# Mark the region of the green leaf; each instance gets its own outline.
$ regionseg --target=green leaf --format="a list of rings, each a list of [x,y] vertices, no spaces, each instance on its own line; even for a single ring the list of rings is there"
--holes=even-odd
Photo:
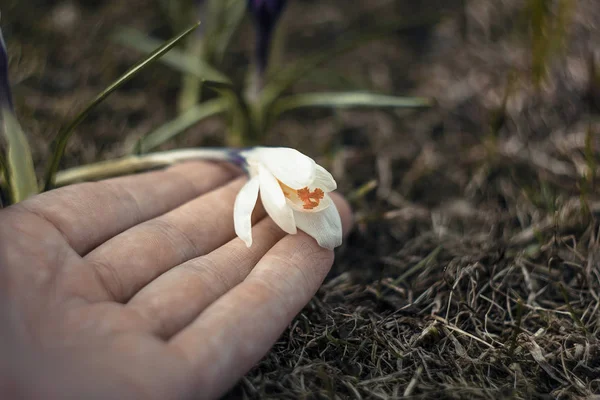
[[[177,49],[173,49],[170,53],[165,55],[162,59],[163,63],[181,72],[194,75],[202,79],[207,79],[215,81],[229,82],[229,78],[219,71],[198,57],[191,56]],[[111,37],[114,41],[120,44],[137,50],[143,53],[148,53],[160,45],[160,41],[145,35],[141,32],[131,28],[121,28]]]
[[[129,80],[146,67],[169,51],[182,40],[199,26],[200,21],[190,28],[165,43],[154,51],[146,58],[139,62],[135,65],[103,91],[81,112],[76,116],[74,120],[58,133],[57,144],[45,177],[45,181],[44,190],[49,190],[53,185],[55,176],[66,147],[68,141],[75,129],[87,116],[93,108],[99,104],[114,91],[120,87]]]
[[[246,2],[237,0],[210,0],[208,3],[208,13],[210,19],[207,23],[208,27],[204,39],[206,43],[208,59],[217,63],[221,62],[230,43],[232,38],[242,21],[246,13]]]
[[[178,113],[183,113],[200,102],[202,79],[195,74],[189,73],[184,73],[181,78],[181,86],[178,94],[177,105]],[[189,35],[185,48],[185,52],[189,56],[201,59],[203,52],[203,41],[200,35]]]
[[[34,168],[30,147],[26,137],[17,119],[10,109],[3,107],[0,111],[0,143],[5,147],[2,162],[6,175],[6,179],[9,185],[9,191],[12,204],[17,203],[27,198],[32,195],[37,194],[39,190]]]
[[[253,118],[252,112],[244,98],[241,90],[235,88],[232,84],[212,81],[204,81],[204,86],[209,89],[215,92],[228,103],[228,124],[229,126],[227,140],[228,145],[232,147],[246,146],[258,144],[258,135]]]
[[[326,92],[322,93],[313,93],[293,95],[281,98],[273,105],[273,113],[275,116],[286,111],[297,108],[306,107],[325,107],[340,108],[363,107],[379,107],[407,108],[428,107],[432,105],[432,101],[426,98],[412,97],[399,97],[366,92],[351,92],[329,93]]]
[[[337,56],[352,50],[371,41],[389,36],[390,33],[436,23],[441,15],[440,11],[432,14],[414,15],[387,22],[378,20],[376,25],[369,27],[357,22],[358,27],[351,28],[348,32],[339,35],[341,39],[333,46],[320,50],[288,67],[281,69],[269,81],[262,91],[261,102],[263,106],[268,108],[285,91],[299,80],[308,75],[314,69],[331,60]]]
[[[235,94],[237,93],[236,89],[233,84],[229,83],[229,82],[209,80],[210,79],[203,79],[203,86],[220,94]]]
[[[212,100],[196,105],[174,119],[164,124],[142,138],[138,142],[133,152],[138,153],[146,153],[152,150],[183,132],[190,127],[202,120],[211,116],[218,114],[227,110],[229,103],[225,98],[220,98]]]
[[[524,14],[528,21],[529,35],[530,35],[531,67],[533,82],[538,89],[547,75],[550,61],[553,57],[561,55],[565,49],[565,42],[568,35],[568,28],[571,23],[576,1],[572,0],[560,0],[556,2],[551,2],[544,0],[528,0],[525,5]]]

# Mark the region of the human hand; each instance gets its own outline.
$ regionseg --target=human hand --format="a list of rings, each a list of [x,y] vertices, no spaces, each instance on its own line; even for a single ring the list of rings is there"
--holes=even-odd
[[[285,235],[260,208],[253,215],[254,244],[250,249],[234,235],[233,200],[246,179],[225,166],[208,163],[187,163],[160,171],[67,187],[42,194],[0,211],[0,398],[140,398],[149,399],[214,398],[224,393],[268,351],[288,324],[315,293],[332,264],[334,252],[321,248],[307,234]],[[346,232],[352,217],[348,206],[340,197],[334,196]]]

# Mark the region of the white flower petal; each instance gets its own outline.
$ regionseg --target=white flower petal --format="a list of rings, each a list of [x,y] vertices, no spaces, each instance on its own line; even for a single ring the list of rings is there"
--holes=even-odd
[[[257,177],[249,180],[242,188],[235,199],[233,216],[234,214],[234,224],[235,232],[245,243],[248,248],[252,245],[251,216],[257,200],[259,191],[259,179]]]
[[[258,176],[258,166],[261,164],[256,161],[251,159],[250,159],[247,161],[248,165],[247,170],[248,168],[248,174],[250,177],[254,177]]]
[[[293,211],[288,205],[282,190],[276,178],[262,164],[258,166],[258,177],[260,184],[260,194],[263,205],[268,214],[279,227],[287,233],[294,235],[297,231]]]
[[[332,201],[330,206],[321,212],[313,213],[294,211],[294,215],[297,227],[315,239],[320,246],[331,250],[342,244],[342,227],[340,215],[334,203]]]
[[[337,184],[335,180],[331,174],[324,168],[317,164],[316,167],[316,171],[315,178],[310,187],[319,188],[325,192],[331,192],[337,188]]]
[[[316,168],[316,164],[314,160],[294,149],[288,148],[278,148],[258,147],[245,153],[249,160],[256,161],[265,166],[277,179],[293,189],[300,189],[308,186],[315,180]]]

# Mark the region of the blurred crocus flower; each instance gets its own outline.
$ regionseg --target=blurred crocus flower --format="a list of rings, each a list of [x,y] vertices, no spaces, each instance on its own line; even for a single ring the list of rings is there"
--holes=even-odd
[[[8,78],[8,58],[6,46],[0,29],[0,108],[8,108],[12,110],[13,106],[9,83]]]
[[[272,35],[277,22],[285,7],[287,0],[248,0],[248,7],[254,18],[257,30],[257,43],[256,52],[257,66],[259,74],[263,74],[266,69],[269,54]]]
[[[8,193],[13,203],[21,201],[38,192],[38,186],[29,144],[25,135],[14,113],[13,105],[8,76],[8,57],[4,38],[0,29],[0,156],[3,166],[2,172],[9,184],[9,189]]]
[[[314,238],[323,248],[332,249],[342,244],[342,227],[339,213],[328,193],[336,189],[337,185],[331,174],[309,157],[291,148],[277,148],[257,147],[240,153],[247,165],[250,179],[240,191],[234,205],[234,224],[236,234],[245,242],[248,247],[252,246],[251,216],[260,192],[261,200],[267,213],[282,230],[290,234],[297,234],[297,227]]]

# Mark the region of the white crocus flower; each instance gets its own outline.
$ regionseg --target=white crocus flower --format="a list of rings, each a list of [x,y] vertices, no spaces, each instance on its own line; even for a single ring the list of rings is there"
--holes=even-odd
[[[262,202],[267,213],[282,230],[290,234],[296,234],[298,228],[314,238],[323,248],[332,249],[342,244],[342,227],[339,212],[327,193],[336,189],[337,185],[331,174],[309,157],[291,148],[275,148],[257,147],[240,154],[246,161],[250,178],[237,196],[234,207],[234,224],[236,234],[245,242],[248,247],[252,246],[251,215],[260,192]]]

